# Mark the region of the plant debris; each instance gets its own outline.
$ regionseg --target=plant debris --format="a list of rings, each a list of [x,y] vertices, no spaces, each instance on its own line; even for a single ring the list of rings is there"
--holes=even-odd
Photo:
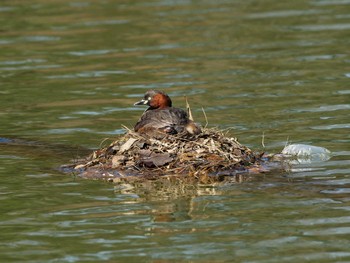
[[[98,178],[116,182],[122,180],[127,180],[131,178],[155,179],[161,176],[169,176],[174,175],[201,182],[206,182],[221,181],[228,176],[235,176],[244,173],[259,173],[264,171],[263,164],[267,160],[262,153],[257,153],[239,143],[236,138],[226,136],[225,132],[212,128],[211,129],[205,128],[199,135],[187,135],[181,134],[173,135],[169,135],[161,139],[150,138],[134,132],[128,129],[126,134],[116,140],[106,147],[96,150],[89,156],[85,159],[80,160],[71,166],[81,176],[85,178]]]

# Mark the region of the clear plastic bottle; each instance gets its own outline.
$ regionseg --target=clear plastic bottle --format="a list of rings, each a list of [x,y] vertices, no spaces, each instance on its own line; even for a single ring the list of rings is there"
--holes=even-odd
[[[327,161],[331,156],[331,152],[327,149],[323,147],[309,145],[303,144],[292,144],[287,146],[283,149],[281,153],[287,157],[293,158],[294,157],[297,161],[299,163],[307,163],[316,162]]]

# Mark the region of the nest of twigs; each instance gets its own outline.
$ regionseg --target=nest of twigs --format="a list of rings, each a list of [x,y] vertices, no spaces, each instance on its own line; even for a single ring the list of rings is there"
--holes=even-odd
[[[203,181],[207,181],[209,177],[215,180],[222,180],[223,177],[235,175],[254,170],[262,164],[262,154],[254,152],[247,147],[239,143],[236,138],[227,136],[227,132],[214,129],[203,129],[202,133],[195,135],[169,135],[161,139],[150,138],[142,136],[130,130],[123,136],[106,147],[94,151],[88,158],[81,160],[74,165],[74,170],[79,172],[83,177],[108,179],[113,181],[132,177],[152,179],[159,178],[159,176],[179,175],[196,180]]]

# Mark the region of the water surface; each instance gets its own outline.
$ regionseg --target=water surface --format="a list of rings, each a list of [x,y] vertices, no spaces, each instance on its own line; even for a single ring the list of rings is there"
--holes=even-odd
[[[2,262],[174,261],[237,262],[350,262],[350,179],[349,116],[350,112],[349,1],[243,1],[50,1],[36,0],[25,4],[20,1],[3,1],[0,5],[0,138],[0,221],[1,225],[0,252]],[[122,125],[132,127],[144,109],[131,106],[150,88],[163,90],[170,94],[176,106],[185,107],[184,95],[188,96],[196,120],[204,124],[203,107],[206,113],[210,127],[231,128],[231,135],[239,138],[240,142],[254,149],[278,152],[288,143],[302,143],[325,147],[332,151],[333,157],[327,162],[294,165],[291,172],[270,173],[251,177],[246,181],[216,186],[182,185],[178,182],[146,183],[138,186],[120,185],[84,180],[60,173],[54,168],[87,153],[86,149],[97,148],[103,140],[123,133]],[[265,149],[261,143],[263,133]]]

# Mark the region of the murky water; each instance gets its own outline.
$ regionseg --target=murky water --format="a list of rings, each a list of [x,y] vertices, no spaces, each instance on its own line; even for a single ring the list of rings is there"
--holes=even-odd
[[[0,137],[25,140],[12,142],[5,139],[0,139],[0,257],[3,262],[161,261],[250,262],[350,262],[350,149],[349,144],[350,84],[350,1],[309,0],[305,1],[220,1],[50,1],[36,0],[29,3],[21,1],[1,1],[0,9]],[[202,106],[208,116],[209,126],[232,127],[232,134],[254,149],[262,149],[261,138],[264,133],[266,151],[279,152],[287,142],[310,144],[328,148],[334,155],[328,162],[295,165],[290,173],[275,173],[252,177],[249,181],[214,187],[149,183],[135,188],[79,179],[59,173],[53,168],[87,152],[82,148],[97,148],[105,138],[111,138],[123,132],[121,124],[132,127],[144,109],[131,106],[149,88],[162,89],[169,93],[178,107],[185,106],[183,95],[188,95],[197,122],[205,123]]]

